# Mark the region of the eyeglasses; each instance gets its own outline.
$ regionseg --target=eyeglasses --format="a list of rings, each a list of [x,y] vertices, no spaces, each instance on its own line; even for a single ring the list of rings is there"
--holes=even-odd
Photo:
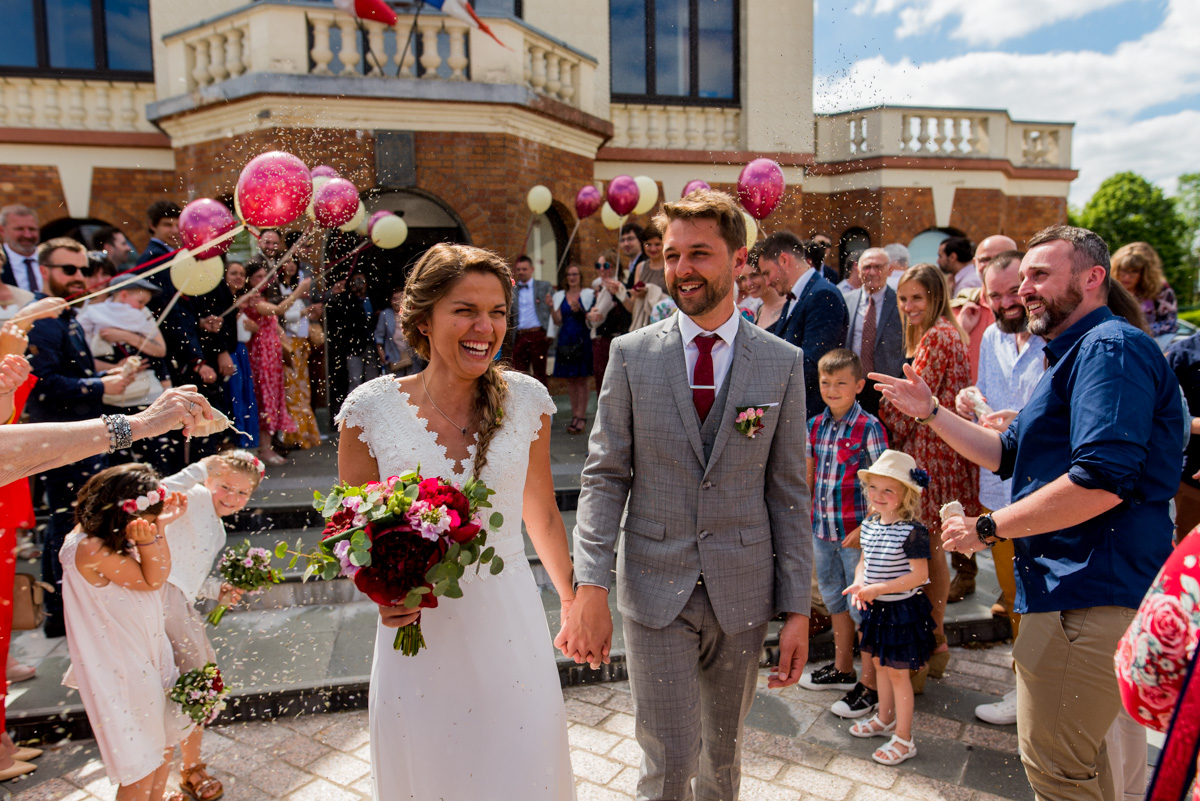
[[[596,270],[607,270],[612,269],[614,265],[606,263],[599,262],[595,263]]]
[[[74,265],[44,264],[48,269],[60,269],[68,277],[72,277],[81,272],[84,277],[91,277],[95,274],[96,270],[95,266],[89,265],[82,267],[78,267]]]

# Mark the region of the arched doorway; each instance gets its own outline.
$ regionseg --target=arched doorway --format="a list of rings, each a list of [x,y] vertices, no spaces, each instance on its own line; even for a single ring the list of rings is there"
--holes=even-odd
[[[919,234],[908,244],[909,254],[909,264],[914,265],[924,263],[937,264],[938,249],[942,241],[952,236],[963,236],[957,229],[945,228],[941,229],[929,229]]]
[[[535,278],[547,281],[556,287],[559,282],[559,265],[567,245],[568,231],[556,203],[545,213],[536,217],[526,244],[526,252],[534,262]]]
[[[102,228],[112,225],[106,221],[94,218],[83,219],[66,217],[52,221],[42,226],[40,230],[41,241],[45,242],[51,239],[61,237],[68,237],[80,242],[90,249],[92,237]]]

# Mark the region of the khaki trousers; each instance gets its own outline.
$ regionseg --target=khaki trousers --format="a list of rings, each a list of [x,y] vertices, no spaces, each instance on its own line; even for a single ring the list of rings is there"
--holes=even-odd
[[[1018,634],[1022,616],[1014,611],[1016,592],[1016,582],[1014,560],[1014,546],[1012,541],[1007,539],[1000,541],[991,548],[997,579],[1000,586],[1004,604],[1009,611],[1007,616],[1010,620],[1014,641]]]
[[[1136,609],[1114,606],[1102,606],[1057,612],[1025,614],[1013,651],[1017,678],[1017,724],[1022,763],[1038,801],[1121,801],[1122,795],[1115,789],[1105,738],[1120,709],[1121,702],[1113,664],[1117,643],[1134,617]]]

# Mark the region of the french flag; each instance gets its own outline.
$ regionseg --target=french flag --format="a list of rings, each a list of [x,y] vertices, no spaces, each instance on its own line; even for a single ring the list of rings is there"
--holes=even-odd
[[[471,5],[467,0],[422,0],[427,4],[438,9],[443,12],[458,19],[479,30],[507,49],[511,49],[497,38],[488,25],[479,19]]]
[[[359,19],[377,21],[393,27],[397,22],[397,15],[385,0],[334,0],[334,5],[339,9]]]

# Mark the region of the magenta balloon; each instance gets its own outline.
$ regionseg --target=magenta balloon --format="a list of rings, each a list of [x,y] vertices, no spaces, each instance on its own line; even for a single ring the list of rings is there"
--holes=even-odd
[[[359,197],[356,187],[348,180],[341,178],[331,178],[316,190],[313,200],[313,211],[317,223],[324,228],[337,228],[349,222],[358,213]]]
[[[710,190],[711,186],[706,182],[698,178],[687,183],[684,188],[681,197],[685,197],[694,191],[702,189],[705,190]]]
[[[379,210],[370,215],[367,226],[368,236],[369,236],[375,225],[380,219],[393,215],[394,212],[387,210]]]
[[[634,179],[627,175],[621,175],[616,177],[609,183],[607,191],[607,199],[610,206],[618,216],[625,216],[632,212],[638,202],[640,195],[640,191]]]
[[[328,165],[318,165],[311,170],[311,178],[324,177],[330,177],[328,178],[340,177],[337,171],[332,167]]]
[[[594,185],[586,185],[578,191],[575,201],[575,207],[579,220],[590,216],[600,209],[603,203],[603,198],[599,190]]]
[[[239,177],[236,189],[237,205],[246,223],[261,227],[275,227],[287,225],[303,214],[312,198],[312,181],[308,168],[294,155],[279,150],[258,155],[248,163]]]
[[[781,167],[774,161],[763,157],[752,161],[745,166],[738,179],[738,199],[749,214],[757,220],[765,219],[776,207],[782,198],[785,187],[784,175]]]
[[[201,198],[191,202],[183,209],[179,219],[179,229],[182,242],[185,247],[195,251],[194,255],[197,260],[204,260],[225,254],[232,243],[232,238],[202,250],[196,250],[210,241],[232,230],[237,224],[235,217],[225,205],[216,200],[208,198]]]

